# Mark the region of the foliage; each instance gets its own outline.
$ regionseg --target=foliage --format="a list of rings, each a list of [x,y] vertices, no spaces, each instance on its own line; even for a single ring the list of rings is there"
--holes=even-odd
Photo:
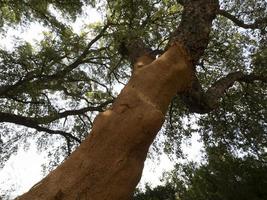
[[[168,200],[167,195],[173,195],[175,200],[212,200],[216,199],[221,200],[232,200],[236,199],[245,200],[253,199],[262,200],[267,198],[267,194],[266,190],[267,184],[266,178],[267,167],[266,162],[262,162],[250,156],[240,157],[235,157],[228,152],[223,145],[214,147],[216,146],[207,149],[207,162],[198,166],[198,163],[177,164],[174,171],[165,174],[164,179],[166,184],[152,189],[148,187],[143,193],[138,193],[136,199],[148,200],[155,199]]]
[[[146,199],[153,200],[176,200],[175,189],[171,184],[167,184],[163,186],[158,186],[152,189],[149,185],[146,185],[145,190],[145,192],[142,191],[137,189],[134,195],[134,200],[148,200]]]
[[[182,9],[181,1],[171,0],[126,0],[106,1],[84,0],[58,1],[48,0],[44,1],[28,0],[0,0],[0,40],[0,167],[4,166],[9,157],[17,151],[19,145],[27,145],[34,141],[41,151],[47,151],[50,158],[47,162],[48,171],[57,165],[71,153],[87,135],[92,126],[94,117],[112,103],[121,87],[128,81],[131,71],[131,64],[120,50],[121,43],[141,38],[145,44],[155,50],[164,50],[181,17]],[[179,157],[184,156],[180,145],[195,133],[200,134],[207,156],[206,164],[196,167],[191,164],[185,166],[186,172],[178,167],[178,171],[185,174],[187,181],[179,179],[178,187],[173,188],[173,185],[160,186],[153,190],[148,187],[145,193],[140,192],[136,194],[136,199],[145,199],[147,195],[154,199],[174,199],[173,191],[179,194],[181,199],[231,199],[238,194],[244,199],[250,197],[255,199],[256,189],[261,192],[260,200],[266,195],[259,185],[264,175],[266,158],[267,136],[266,109],[267,105],[266,84],[260,81],[236,82],[231,88],[227,89],[216,110],[202,115],[191,113],[179,96],[175,97],[166,116],[166,122],[154,144],[154,153],[164,152]],[[253,29],[242,29],[225,17],[218,15],[214,22],[209,44],[203,56],[196,67],[198,77],[204,91],[208,89],[212,84],[229,73],[236,71],[266,75],[267,46],[266,21]],[[267,6],[265,0],[225,1],[221,0],[221,8],[246,23],[251,24],[267,17]],[[80,32],[74,31],[74,24],[81,19],[88,19],[93,9],[100,11],[102,19],[96,22],[84,22]],[[35,26],[41,29],[42,39],[33,41],[26,41],[19,35]],[[238,186],[239,182],[246,190],[226,193]],[[13,31],[20,32],[9,40],[3,40]],[[217,146],[223,146],[226,150],[218,150]],[[242,179],[233,179],[236,175]],[[226,158],[219,157],[225,153]]]
[[[0,5],[4,9],[10,9],[9,13],[15,16],[15,22],[4,15],[3,31],[8,31],[8,26],[11,21],[15,29],[22,27],[26,30],[33,23],[39,22],[43,30],[43,40],[32,43],[20,39],[16,35],[16,43],[10,51],[6,46],[10,43],[3,44],[0,52],[1,106],[1,114],[9,113],[10,115],[1,117],[1,121],[19,124],[36,130],[31,129],[21,132],[13,131],[7,123],[1,124],[2,130],[6,130],[1,133],[1,138],[3,142],[2,148],[6,153],[1,155],[1,165],[16,149],[17,143],[26,137],[31,138],[36,138],[40,147],[47,148],[44,144],[48,144],[47,140],[51,139],[51,135],[62,135],[65,140],[65,152],[61,153],[63,157],[69,154],[87,134],[91,126],[92,121],[91,117],[95,116],[94,111],[101,111],[113,98],[111,90],[113,86],[103,78],[105,73],[103,61],[102,60],[105,55],[105,49],[99,47],[95,48],[97,40],[97,36],[100,37],[101,24],[95,24],[93,29],[86,33],[86,29],[80,34],[75,33],[71,25],[77,17],[89,5],[93,5],[95,2],[89,2],[75,1],[58,3],[53,1],[46,1],[40,4],[33,1],[19,3],[8,1]],[[53,155],[61,148],[62,142],[59,144],[53,144],[55,147]],[[36,137],[36,131],[47,132],[51,134],[41,134]],[[94,43],[90,38],[96,38]],[[65,21],[60,21],[61,17]],[[89,111],[93,112],[86,114]],[[94,94],[90,96],[89,93]]]

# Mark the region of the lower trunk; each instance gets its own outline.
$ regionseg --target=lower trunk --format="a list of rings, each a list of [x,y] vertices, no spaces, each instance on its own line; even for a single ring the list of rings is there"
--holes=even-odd
[[[176,44],[168,49],[169,50],[159,58],[149,64],[137,69],[128,83],[116,100],[112,107],[108,110],[100,114],[96,117],[92,131],[88,137],[74,153],[62,164],[45,178],[37,184],[28,192],[17,199],[21,200],[58,200],[62,199],[67,200],[126,200],[130,199],[136,186],[140,179],[145,159],[150,145],[163,124],[166,111],[171,100],[176,93],[186,90],[190,87],[192,73],[192,67],[188,61],[188,57],[183,48]]]

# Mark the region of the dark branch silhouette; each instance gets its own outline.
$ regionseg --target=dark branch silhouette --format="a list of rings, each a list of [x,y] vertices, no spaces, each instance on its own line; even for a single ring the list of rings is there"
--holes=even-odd
[[[182,99],[187,106],[190,111],[191,112],[200,113],[202,114],[207,113],[213,110],[219,106],[219,100],[225,95],[225,91],[231,87],[232,87],[235,82],[238,82],[253,83],[256,81],[261,81],[259,82],[267,83],[267,75],[245,74],[244,73],[239,71],[240,72],[232,72],[218,80],[209,88],[205,92],[202,88],[198,80],[196,78],[195,80],[192,89],[188,92],[182,95],[181,96]]]
[[[254,22],[254,23],[247,24],[243,21],[239,19],[233,15],[228,12],[224,10],[220,10],[222,9],[218,10],[218,14],[219,14],[229,19],[238,26],[246,29],[259,29],[264,30],[264,29],[267,25],[267,17],[261,18],[256,19]]]
[[[47,116],[33,118],[35,117],[27,117],[9,113],[1,112],[0,113],[0,122],[7,122],[25,126],[29,128],[33,128],[37,130],[38,131],[42,131],[46,132],[50,134],[58,134],[71,139],[79,143],[81,143],[80,139],[69,133],[59,130],[53,130],[43,126],[42,125],[48,124],[56,120],[60,119],[65,118],[68,116],[78,115],[82,115],[90,111],[95,111],[102,112],[105,107],[109,104],[113,102],[113,100],[108,100],[95,107],[86,107],[81,109],[75,110],[67,110],[63,112],[55,113],[52,114]]]

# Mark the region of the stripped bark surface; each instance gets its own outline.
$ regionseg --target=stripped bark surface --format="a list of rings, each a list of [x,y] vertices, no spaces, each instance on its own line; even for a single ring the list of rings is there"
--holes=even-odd
[[[223,94],[224,90],[231,86],[236,81],[249,81],[254,77],[249,77],[241,73],[233,73],[218,81],[208,90],[204,92],[196,77],[195,66],[208,44],[213,20],[218,12],[219,6],[218,0],[189,0],[183,2],[184,10],[181,22],[174,33],[164,53],[157,59],[150,53],[150,49],[144,46],[141,40],[124,44],[127,55],[134,67],[132,76],[127,84],[113,104],[111,108],[100,114],[95,119],[92,131],[75,152],[61,165],[36,185],[28,192],[17,199],[22,200],[57,200],[61,199],[68,200],[80,199],[89,200],[129,200],[141,176],[148,149],[162,125],[169,105],[172,99],[177,93],[184,96],[184,101],[197,112],[203,113],[215,108],[216,103]],[[212,98],[208,100],[207,96]]]

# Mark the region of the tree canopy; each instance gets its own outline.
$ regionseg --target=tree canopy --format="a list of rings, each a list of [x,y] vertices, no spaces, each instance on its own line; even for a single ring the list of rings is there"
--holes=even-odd
[[[124,0],[104,1],[70,0],[72,1],[1,0],[0,5],[0,29],[1,33],[0,56],[0,168],[17,151],[18,145],[23,144],[26,148],[33,140],[41,151],[47,151],[49,156],[46,167],[50,170],[70,154],[87,136],[97,113],[104,111],[116,99],[119,88],[127,82],[131,74],[133,58],[138,50],[159,56],[164,52],[176,30],[181,17],[184,5],[188,1],[176,0]],[[200,59],[195,61],[197,77],[192,90],[182,95],[177,95],[172,101],[163,127],[151,150],[151,154],[166,153],[179,157],[183,156],[181,144],[195,133],[199,134],[204,145],[203,151],[205,156],[201,165],[197,167],[189,163],[182,169],[180,164],[171,175],[166,186],[157,188],[160,191],[164,190],[167,194],[157,199],[237,199],[266,199],[265,187],[267,136],[267,84],[266,70],[267,58],[267,2],[261,0],[227,1],[221,0],[218,14],[213,23],[208,46]],[[10,41],[4,40],[12,30],[26,31],[35,24],[42,27],[42,39],[31,42],[25,41],[17,35]],[[102,13],[101,20],[93,23],[84,22],[80,32],[76,32],[73,27],[76,20],[90,17],[93,8]],[[135,199],[143,199],[141,192]],[[194,23],[189,31],[194,32]],[[242,187],[242,191],[232,190]],[[202,52],[196,47],[191,47]],[[179,185],[179,191],[175,187]]]

